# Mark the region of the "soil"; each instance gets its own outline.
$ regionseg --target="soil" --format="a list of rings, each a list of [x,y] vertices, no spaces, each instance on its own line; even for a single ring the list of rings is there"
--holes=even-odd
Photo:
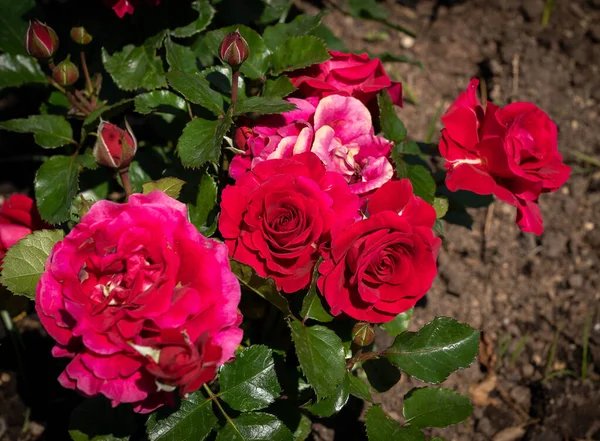
[[[324,20],[349,49],[408,56],[423,63],[423,69],[406,63],[385,63],[388,74],[405,85],[405,104],[400,113],[412,139],[425,140],[434,122],[433,143],[439,138],[438,114],[465,88],[471,77],[479,77],[486,86],[489,98],[499,104],[517,100],[533,102],[549,113],[559,127],[560,149],[574,173],[567,184],[557,193],[543,195],[540,202],[546,229],[541,237],[521,233],[515,224],[515,209],[497,201],[485,207],[467,209],[472,218],[472,228],[444,222],[445,239],[439,258],[439,275],[427,297],[426,306],[415,309],[411,331],[440,315],[452,317],[484,330],[479,361],[451,377],[441,385],[471,396],[474,404],[473,416],[465,423],[430,432],[449,441],[555,441],[600,440],[600,149],[600,0],[557,1],[545,28],[541,22],[545,0],[411,0],[384,2],[391,21],[416,31],[416,40],[377,22],[353,19],[338,8],[342,1],[324,2],[331,10]],[[25,405],[16,395],[15,367],[4,362],[0,345],[0,440],[36,439],[36,423],[29,424],[21,435]],[[351,423],[365,411],[354,401],[340,416],[315,423],[314,441],[365,441],[360,425]],[[403,395],[420,383],[404,375],[396,386],[375,398],[389,415],[402,422]],[[62,367],[48,357],[32,354],[33,366],[47,366],[39,384],[50,384]],[[53,388],[46,385],[48,407],[42,410],[42,421],[59,414],[65,402],[52,402]],[[303,12],[316,13],[316,2],[294,1]],[[26,337],[38,335],[35,322],[25,323]],[[391,343],[390,338],[378,333],[376,342],[381,347]]]

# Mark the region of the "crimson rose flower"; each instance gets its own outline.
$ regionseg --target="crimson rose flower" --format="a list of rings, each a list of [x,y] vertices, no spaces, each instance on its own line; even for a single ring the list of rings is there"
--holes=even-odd
[[[446,185],[450,191],[468,190],[478,194],[492,194],[517,208],[517,224],[524,232],[543,233],[543,222],[538,203],[539,194],[555,191],[566,182],[570,174],[570,167],[564,164],[557,145],[557,128],[548,115],[532,103],[516,102],[501,108],[489,102],[484,108],[475,94],[479,81],[472,79],[466,92],[461,93],[442,118],[445,127],[440,144],[440,152],[446,160]]]
[[[181,395],[193,391],[214,377],[219,366],[231,358],[242,337],[241,318],[237,308],[240,298],[239,283],[230,269],[226,246],[202,236],[188,220],[185,205],[157,190],[147,195],[133,194],[125,205],[104,201],[97,202],[66,237],[54,247],[37,288],[36,309],[43,325],[57,342],[52,355],[73,358],[58,380],[65,387],[75,389],[87,396],[102,394],[109,398],[114,406],[120,403],[132,403],[136,412],[148,412],[172,400],[172,391],[179,386]]]
[[[235,185],[226,187],[222,193],[221,212],[219,228],[232,257],[253,267],[260,276],[273,278],[279,287],[288,294],[309,286],[313,267],[318,258],[321,247],[329,238],[330,229],[335,222],[355,218],[358,213],[357,197],[351,193],[345,180],[339,173],[326,171],[322,162],[315,154],[310,152],[296,155],[288,159],[272,159],[259,163],[250,171],[239,177]]]
[[[329,51],[331,58],[325,62],[292,72],[287,74],[293,83],[299,90],[299,96],[304,98],[315,96],[319,98],[334,94],[338,94],[355,97],[370,107],[378,92],[383,89],[387,89],[396,105],[402,106],[402,83],[391,81],[386,72],[380,59],[370,59],[366,52],[360,55],[333,51]]]
[[[428,291],[437,272],[436,260],[441,240],[433,235],[432,228],[436,218],[436,213],[432,206],[413,194],[411,182],[407,179],[387,182],[370,196],[368,204],[369,217],[357,222],[338,223],[332,230],[331,247],[319,269],[318,287],[330,306],[332,315],[344,313],[357,320],[378,323],[391,321],[395,316],[411,308]]]
[[[27,235],[36,230],[50,228],[45,222],[41,219],[34,201],[30,198],[24,195],[18,194],[14,194],[0,206],[0,267],[8,249]]]

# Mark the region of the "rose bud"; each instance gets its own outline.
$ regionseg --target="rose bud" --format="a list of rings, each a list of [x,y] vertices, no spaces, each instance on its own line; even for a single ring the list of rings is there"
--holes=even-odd
[[[371,324],[366,322],[359,322],[353,327],[352,332],[353,342],[361,347],[370,345],[373,341],[375,336],[375,331]]]
[[[76,65],[70,61],[70,56],[63,61],[56,65],[52,72],[52,76],[55,81],[62,86],[69,86],[73,84],[78,80],[79,76],[79,71]]]
[[[249,48],[248,44],[239,31],[236,30],[225,37],[219,48],[219,54],[222,60],[228,64],[233,68],[239,67],[249,56]]]
[[[117,126],[108,122],[102,121],[99,126],[97,132],[97,140],[93,150],[94,157],[99,164],[116,169],[120,169],[128,167],[136,153],[137,149],[137,141],[127,121],[125,121],[127,130],[124,130]]]
[[[26,34],[25,45],[26,51],[32,56],[36,58],[50,58],[55,52],[59,45],[59,40],[54,30],[45,24],[37,20],[30,21],[30,23]]]
[[[70,35],[73,41],[81,45],[86,45],[91,42],[93,38],[83,26],[78,27],[73,27],[70,32]]]

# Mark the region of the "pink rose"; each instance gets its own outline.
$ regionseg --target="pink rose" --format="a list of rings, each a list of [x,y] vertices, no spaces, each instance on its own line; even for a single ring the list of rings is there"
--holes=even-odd
[[[429,289],[437,272],[436,260],[441,240],[433,235],[432,228],[436,218],[436,213],[432,206],[413,194],[411,182],[407,179],[387,182],[369,197],[368,207],[369,217],[357,222],[338,223],[332,230],[331,246],[319,268],[318,286],[331,308],[332,314],[337,315],[344,313],[355,319],[375,323],[389,322],[397,315],[411,308]]]
[[[315,96],[320,98],[333,94],[337,94],[355,97],[370,108],[376,106],[374,100],[378,92],[383,89],[388,89],[394,104],[402,106],[402,86],[400,82],[392,82],[386,73],[382,63],[378,58],[372,59],[365,53],[359,55],[333,51],[329,51],[331,58],[323,63],[287,74],[295,85],[299,89],[298,96],[305,98]]]
[[[524,232],[543,233],[543,222],[538,203],[539,194],[555,191],[567,181],[571,168],[564,164],[557,145],[557,128],[548,115],[532,103],[516,102],[501,108],[488,102],[484,109],[475,94],[479,81],[473,78],[466,92],[461,93],[442,118],[445,127],[440,144],[440,152],[447,161],[445,167],[447,171],[446,184],[450,191],[467,190],[480,194],[492,194],[517,208],[517,224]]]
[[[0,206],[0,268],[4,257],[8,249],[27,235],[36,230],[51,228],[41,219],[34,201],[30,198],[24,195],[18,194],[14,194]]]
[[[75,389],[87,396],[102,394],[109,398],[115,406],[120,403],[132,403],[137,412],[148,412],[172,400],[172,392],[177,386],[182,394],[196,389],[215,375],[218,367],[231,358],[242,337],[242,330],[238,328],[242,318],[237,309],[240,298],[239,283],[230,269],[225,245],[202,236],[188,220],[185,205],[157,190],[147,195],[133,194],[125,205],[102,200],[96,203],[67,236],[54,247],[37,288],[36,309],[43,325],[56,342],[52,355],[73,358],[58,380],[65,387]]]
[[[222,211],[219,220],[219,228],[232,257],[253,267],[260,276],[273,278],[279,288],[288,294],[307,287],[310,283],[312,271],[320,254],[321,248],[329,239],[330,229],[336,221],[356,218],[358,214],[357,197],[351,193],[341,174],[327,171],[317,156],[311,152],[297,155],[289,159],[270,159],[260,163],[239,178],[234,186],[228,186],[223,190],[221,206]]]
[[[279,115],[262,118],[252,127],[239,127],[236,133],[236,146],[245,153],[234,158],[231,165],[231,176],[237,178],[249,168],[255,167],[259,163],[269,159],[288,158],[300,153],[313,152],[322,160],[327,170],[340,173],[349,184],[351,192],[360,196],[364,196],[382,185],[393,177],[393,168],[387,157],[393,144],[382,137],[375,136],[370,113],[360,101],[354,98],[336,95],[332,95],[319,100],[312,98],[305,100],[292,98],[288,100],[298,106],[296,110]]]

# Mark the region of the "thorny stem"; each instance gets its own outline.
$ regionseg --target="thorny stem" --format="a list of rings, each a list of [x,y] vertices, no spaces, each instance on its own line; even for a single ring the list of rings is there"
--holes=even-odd
[[[66,95],[70,103],[79,110],[85,115],[88,115],[92,112],[86,108],[78,101],[77,100],[73,94],[69,92],[66,92]]]
[[[359,352],[356,354],[350,359],[348,361],[346,365],[347,369],[351,369],[357,362],[363,361],[375,358],[378,358],[386,353],[387,352],[384,351],[380,352]]]
[[[239,70],[235,67],[232,72],[232,82],[231,91],[232,109],[232,113],[235,108],[237,100],[238,91],[239,75]]]
[[[90,112],[94,111],[94,108],[90,102],[85,97],[81,91],[77,90],[75,90],[75,94],[80,101]]]
[[[131,183],[129,176],[128,169],[130,167],[127,167],[119,169],[119,173],[122,181],[123,187],[125,191],[127,199],[130,197],[133,192],[132,186]]]
[[[82,68],[86,82],[86,88],[89,95],[93,94],[93,88],[86,60],[85,52],[81,49],[80,54]]]

